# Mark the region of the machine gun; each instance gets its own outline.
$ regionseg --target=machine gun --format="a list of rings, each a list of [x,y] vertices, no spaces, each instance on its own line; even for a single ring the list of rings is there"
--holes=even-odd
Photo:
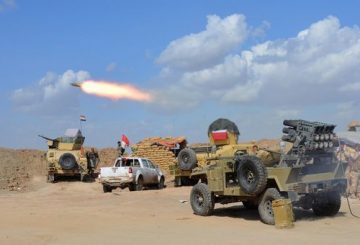
[[[336,143],[336,136],[334,133],[335,125],[318,122],[313,122],[302,120],[284,120],[283,125],[284,123],[283,133],[285,134],[282,138],[282,140],[288,142],[293,143],[292,148],[285,154],[282,156],[279,166],[303,166],[312,159],[316,158],[327,157],[331,157],[334,155]]]
[[[51,148],[57,148],[59,143],[59,138],[54,139],[46,137],[42,135],[37,135],[40,137],[46,140],[47,140],[48,144],[48,147]]]
[[[55,139],[49,138],[42,135],[38,135],[38,137],[40,137],[46,140],[51,141],[58,141]]]

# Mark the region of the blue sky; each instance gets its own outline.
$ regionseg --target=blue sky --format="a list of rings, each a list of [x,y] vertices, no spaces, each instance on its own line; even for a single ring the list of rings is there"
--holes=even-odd
[[[226,117],[238,124],[242,140],[281,137],[282,119],[297,118],[335,123],[338,131],[344,130],[350,120],[360,120],[359,106],[360,80],[360,36],[358,11],[360,4],[356,1],[159,1],[89,1],[0,0],[0,135],[0,146],[16,148],[46,148],[45,142],[37,137],[38,133],[52,137],[61,136],[66,128],[79,127],[79,114],[86,114],[88,121],[82,125],[87,145],[99,147],[114,146],[122,133],[127,135],[132,143],[150,136],[186,136],[190,142],[206,142],[207,125],[219,117]],[[149,104],[130,101],[114,101],[85,94],[68,84],[86,78],[130,83],[155,95],[155,101]]]

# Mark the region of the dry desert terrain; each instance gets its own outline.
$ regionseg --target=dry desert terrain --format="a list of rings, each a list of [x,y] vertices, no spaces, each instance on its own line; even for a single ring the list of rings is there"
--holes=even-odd
[[[291,229],[280,229],[261,223],[256,210],[246,210],[241,203],[224,206],[216,203],[215,215],[208,217],[201,217],[194,215],[188,201],[191,187],[174,188],[170,186],[162,190],[147,190],[139,192],[130,192],[126,190],[115,190],[111,193],[103,193],[100,183],[83,183],[75,181],[62,181],[53,184],[45,183],[44,176],[31,178],[27,191],[11,191],[4,190],[0,192],[0,218],[0,244],[347,244],[360,244],[360,219],[353,218],[350,214],[344,198],[341,209],[335,217],[327,218],[314,217],[311,211],[295,210],[296,220],[295,227]],[[360,200],[350,200],[354,212],[360,216]]]

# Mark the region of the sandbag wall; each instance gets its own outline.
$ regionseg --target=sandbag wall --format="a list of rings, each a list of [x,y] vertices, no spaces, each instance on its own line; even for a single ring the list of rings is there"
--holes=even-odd
[[[147,138],[138,143],[131,146],[133,152],[132,155],[146,158],[150,160],[168,174],[169,172],[169,165],[172,165],[176,163],[176,158],[174,152],[170,149],[172,148],[162,145],[161,145],[156,142],[165,140],[170,138],[151,137],[153,138]]]

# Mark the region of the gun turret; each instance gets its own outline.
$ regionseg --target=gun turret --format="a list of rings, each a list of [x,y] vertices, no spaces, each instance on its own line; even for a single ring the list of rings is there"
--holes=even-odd
[[[46,140],[51,141],[57,141],[57,139],[53,139],[46,137],[42,135],[38,135],[38,137],[40,137]]]
[[[285,126],[282,131],[285,134],[282,138],[282,140],[287,142],[294,143],[291,149],[288,153],[284,155],[281,161],[281,164],[294,165],[300,165],[302,160],[310,158],[316,155],[333,154],[334,150],[336,136],[334,133],[335,125],[318,122],[313,122],[302,120],[284,120],[283,124]]]
[[[50,138],[40,135],[37,135],[40,137],[46,140],[47,140],[48,147],[51,149],[52,148],[57,148],[59,143],[59,139],[58,138],[54,139]]]
[[[49,138],[41,135],[37,135],[40,137],[46,140],[48,145],[49,149],[68,150],[80,150],[83,144],[85,139],[82,135],[80,130],[78,129],[69,129],[65,131],[65,136],[54,138],[56,139]]]

